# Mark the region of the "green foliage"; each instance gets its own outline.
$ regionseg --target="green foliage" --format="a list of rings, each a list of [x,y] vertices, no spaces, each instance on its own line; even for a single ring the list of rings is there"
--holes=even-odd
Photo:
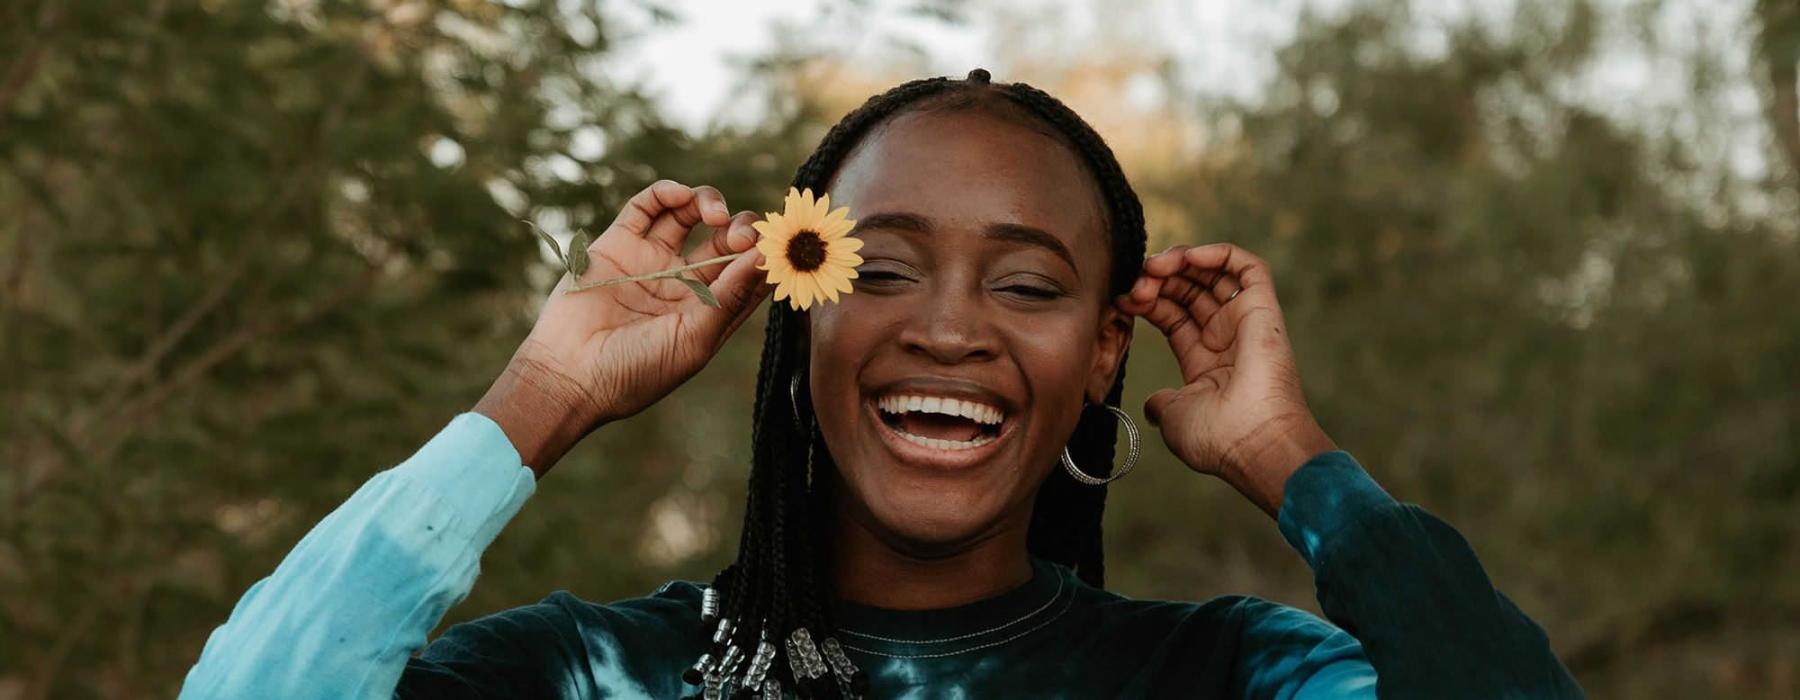
[[[1329,431],[1394,493],[1443,515],[1471,540],[1503,590],[1539,621],[1594,697],[1792,697],[1800,589],[1776,583],[1800,568],[1800,443],[1800,319],[1787,301],[1800,298],[1800,261],[1791,220],[1736,203],[1786,193],[1786,180],[1733,184],[1697,198],[1686,183],[1717,180],[1678,142],[1608,120],[1569,96],[1565,87],[1594,56],[1587,11],[1525,19],[1498,32],[1473,27],[1451,28],[1448,52],[1432,59],[1397,49],[1416,26],[1378,8],[1303,24],[1298,39],[1281,51],[1268,104],[1222,111],[1212,124],[1237,129],[1236,150],[1151,191],[1189,204],[1186,230],[1235,241],[1263,254],[1274,266],[1312,405]],[[1307,600],[1307,575],[1265,537],[1255,545],[1165,543],[1130,584],[1161,595],[1183,595],[1191,581],[1218,582],[1217,592],[1243,586],[1243,566],[1276,573],[1289,601]],[[1163,516],[1183,496],[1159,497],[1128,487],[1115,499]],[[1148,518],[1115,537],[1113,551],[1132,551],[1162,528]],[[1256,513],[1219,503],[1230,517],[1208,537],[1260,527]]]
[[[611,48],[605,16],[565,4],[445,3],[381,12],[362,2],[271,3],[226,1],[153,3],[31,2],[4,10],[0,33],[0,285],[0,457],[8,464],[0,488],[0,697],[170,696],[203,642],[247,585],[265,574],[303,532],[375,470],[399,460],[478,395],[516,346],[554,276],[518,219],[557,220],[567,229],[599,229],[627,196],[660,176],[707,180],[738,193],[784,179],[742,158],[687,166],[690,154],[752,152],[792,163],[790,139],[720,132],[705,146],[667,125],[638,93],[595,78],[594,66]],[[647,590],[656,569],[599,590],[580,581],[621,581],[534,562],[508,597],[487,599],[489,607],[525,602],[563,585],[594,595]],[[611,486],[543,509],[538,517],[616,511],[622,542],[635,542],[642,509],[655,495]],[[595,133],[605,136],[604,154],[574,146]],[[733,422],[712,426],[720,435],[744,432]],[[539,530],[541,548],[566,538]]]
[[[691,277],[684,276],[676,278],[686,286],[706,305],[710,307],[716,308],[720,307],[720,304],[715,296],[705,284],[699,280]]]
[[[0,18],[0,320],[0,636],[0,697],[168,697],[237,596],[372,472],[397,461],[478,396],[514,349],[558,273],[585,264],[585,233],[564,248],[547,232],[601,231],[627,196],[659,177],[716,185],[740,209],[773,209],[793,167],[836,115],[774,87],[798,82],[763,74],[772,110],[762,125],[694,134],[666,125],[649,99],[596,71],[615,46],[610,18],[582,3],[163,2],[24,1]],[[1281,52],[1266,103],[1206,106],[1211,149],[1136,185],[1162,207],[1151,228],[1172,241],[1234,240],[1273,263],[1312,402],[1327,428],[1393,492],[1443,515],[1471,539],[1500,586],[1540,623],[1594,697],[1793,697],[1800,597],[1784,575],[1800,569],[1800,314],[1792,171],[1749,182],[1724,177],[1697,147],[1640,125],[1622,125],[1570,97],[1567,84],[1594,60],[1608,18],[1580,4],[1527,2],[1508,27],[1448,26],[1446,49],[1426,55],[1402,48],[1420,27],[1401,3],[1368,1],[1333,19],[1309,18]],[[633,420],[604,428],[567,459],[487,554],[482,580],[451,621],[533,601],[558,588],[599,600],[644,594],[667,577],[704,578],[730,557],[740,506],[759,333],[751,322],[690,385]],[[1151,449],[1145,467],[1113,489],[1107,524],[1110,580],[1126,594],[1190,599],[1241,591],[1310,606],[1309,575],[1259,510]],[[1754,55],[1766,69],[1770,104],[1792,104],[1795,22],[1782,3],[1760,2]],[[1128,406],[1177,376],[1149,325],[1141,326],[1130,370]],[[1789,164],[1800,160],[1800,129],[1777,107],[1770,127]]]
[[[584,229],[576,233],[571,241],[570,249],[567,255],[566,262],[567,271],[577,277],[585,275],[589,267],[589,258],[587,250],[594,240]]]

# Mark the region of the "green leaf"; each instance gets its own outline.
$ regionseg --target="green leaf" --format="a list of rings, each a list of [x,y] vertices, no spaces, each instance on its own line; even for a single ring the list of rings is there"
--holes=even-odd
[[[587,250],[593,239],[586,231],[577,231],[571,242],[565,263],[567,269],[573,277],[578,278],[585,274],[589,266],[589,260]]]
[[[706,306],[714,308],[720,308],[721,304],[707,286],[699,280],[684,276],[676,278],[686,285]]]
[[[551,250],[556,254],[558,261],[562,263],[567,269],[568,261],[555,238],[531,221],[527,220],[521,219],[522,222],[526,223]]]

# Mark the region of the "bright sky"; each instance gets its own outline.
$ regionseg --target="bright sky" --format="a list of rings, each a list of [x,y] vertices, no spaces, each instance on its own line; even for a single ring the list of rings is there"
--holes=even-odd
[[[1111,37],[1110,46],[1138,46],[1173,59],[1180,84],[1194,94],[1252,100],[1273,73],[1272,50],[1291,39],[1302,11],[1329,15],[1342,9],[1349,0],[1134,0],[1128,4],[1103,0],[973,0],[832,2],[828,0],[659,0],[679,17],[674,25],[654,27],[619,51],[618,75],[642,81],[680,125],[700,128],[733,107],[732,83],[743,74],[742,64],[798,37],[803,44],[845,46],[851,62],[905,67],[917,75],[962,75],[972,67],[987,67],[1001,80],[1009,79],[1008,56],[1081,62],[1083,49]],[[1597,0],[1601,9],[1615,17],[1641,15],[1644,7],[1656,5],[1648,31],[1656,37],[1653,48],[1621,21],[1604,23],[1610,34],[1601,37],[1602,56],[1581,79],[1567,87],[1574,97],[1622,121],[1664,125],[1685,139],[1710,139],[1737,175],[1752,177],[1766,166],[1758,95],[1748,78],[1749,0]],[[1423,29],[1413,48],[1428,53],[1446,43],[1441,29],[1472,15],[1504,26],[1516,10],[1516,0],[1432,0],[1414,3],[1413,17]],[[1687,89],[1688,54],[1708,49],[1723,57],[1720,104],[1694,105]],[[961,6],[965,23],[951,23],[899,9],[924,4]],[[1739,135],[1722,138],[1716,135],[1723,122]],[[647,18],[621,17],[642,28]]]
[[[1005,56],[1058,50],[1036,44],[1061,41],[1078,48],[1097,31],[1123,32],[1179,58],[1185,80],[1204,93],[1249,98],[1272,71],[1266,50],[1292,35],[1294,17],[1307,0],[1139,0],[1130,19],[1138,26],[1121,27],[1111,23],[1116,17],[1094,16],[1100,3],[1077,0],[1027,0],[965,3],[968,23],[952,23],[905,12],[889,2],[872,2],[865,11],[841,10],[845,3],[816,0],[668,0],[664,3],[681,19],[673,26],[657,27],[622,51],[621,75],[646,80],[673,116],[689,127],[702,125],[729,103],[732,82],[742,62],[777,47],[784,31],[810,32],[808,38],[856,46],[848,54],[851,61],[874,61],[889,65],[922,62],[920,74],[962,75],[975,66],[993,69],[997,79],[1007,80]],[[860,21],[834,23],[832,13],[842,14],[861,11]],[[918,46],[918,55],[894,48],[903,42]]]

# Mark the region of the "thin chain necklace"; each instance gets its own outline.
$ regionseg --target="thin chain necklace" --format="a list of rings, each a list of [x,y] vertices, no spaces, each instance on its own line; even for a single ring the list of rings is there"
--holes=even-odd
[[[998,632],[1038,615],[1047,609],[1060,598],[1066,584],[1065,578],[1058,574],[1058,587],[1051,597],[1038,607],[1016,618],[996,626],[984,630],[951,637],[929,640],[909,640],[892,638],[840,628],[838,633],[872,640],[905,644],[938,644],[959,641]]]

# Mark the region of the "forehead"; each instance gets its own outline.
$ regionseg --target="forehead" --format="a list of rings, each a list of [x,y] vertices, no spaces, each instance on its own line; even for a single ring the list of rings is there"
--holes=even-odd
[[[1097,187],[1067,142],[1025,121],[1023,116],[1000,116],[985,108],[906,112],[876,129],[851,153],[835,175],[830,193],[851,206],[853,217],[880,212],[908,212],[925,216],[943,228],[974,231],[995,223],[1018,224],[1039,228],[1060,238],[1085,262],[1104,265],[1094,257],[1105,250],[1104,207]]]

